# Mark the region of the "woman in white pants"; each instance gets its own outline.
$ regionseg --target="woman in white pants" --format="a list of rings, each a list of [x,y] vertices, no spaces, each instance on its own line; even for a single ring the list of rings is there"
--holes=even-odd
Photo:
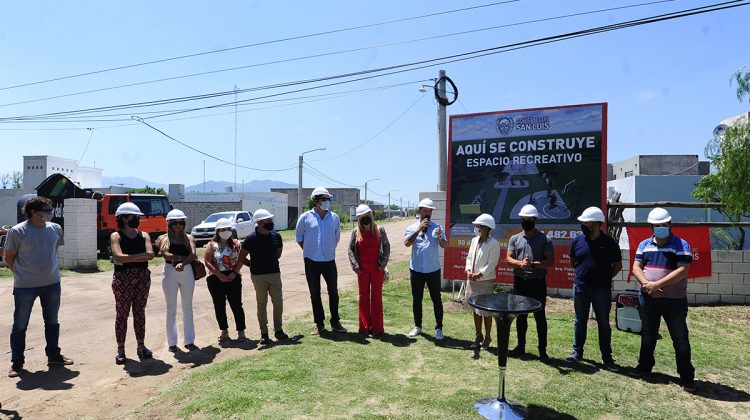
[[[167,233],[158,238],[157,243],[165,261],[162,284],[166,302],[166,333],[170,352],[175,352],[179,350],[177,346],[178,336],[176,321],[178,290],[181,300],[185,349],[190,350],[195,350],[199,348],[194,344],[195,337],[192,304],[195,282],[191,262],[196,259],[196,247],[194,238],[185,232],[186,222],[186,216],[181,210],[173,209],[167,215]]]

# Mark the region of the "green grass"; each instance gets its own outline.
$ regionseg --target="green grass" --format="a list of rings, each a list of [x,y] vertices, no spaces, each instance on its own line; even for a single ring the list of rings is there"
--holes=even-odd
[[[296,229],[289,229],[287,230],[278,231],[282,238],[282,240],[294,240],[296,237]],[[351,222],[341,223],[341,232],[349,232],[353,229],[353,225]],[[378,220],[375,222],[379,224],[392,223],[396,221],[392,220],[384,219],[382,220]],[[403,218],[399,220],[405,220]]]
[[[358,334],[311,336],[309,314],[287,324],[285,328],[295,339],[292,345],[279,345],[260,352],[201,367],[169,386],[136,412],[141,416],[269,418],[310,417],[360,417],[477,418],[472,403],[479,398],[497,395],[497,360],[494,354],[483,351],[479,359],[472,359],[473,352],[463,349],[474,338],[473,325],[469,314],[446,302],[444,329],[448,337],[442,345],[434,345],[430,328],[426,336],[411,340],[404,335],[413,325],[407,264],[401,263],[392,267],[393,280],[384,290],[386,337],[379,339],[362,337]],[[580,418],[621,418],[750,417],[749,355],[746,347],[750,337],[750,310],[745,307],[709,307],[691,308],[689,321],[694,363],[700,388],[697,395],[688,394],[669,379],[676,377],[672,347],[665,328],[656,353],[656,373],[648,381],[602,370],[599,360],[596,329],[590,326],[585,363],[570,366],[562,360],[571,351],[573,318],[571,300],[550,299],[548,310],[550,363],[545,364],[532,357],[528,360],[508,359],[507,396],[529,406],[529,418],[557,418],[566,414]],[[613,347],[618,363],[632,367],[637,361],[639,336],[613,330]],[[357,308],[356,293],[342,293],[341,316],[348,329],[356,331]],[[530,321],[528,349],[537,354],[534,322]],[[427,297],[424,307],[426,327],[432,324],[433,315]],[[515,332],[511,336],[511,347],[515,341]]]

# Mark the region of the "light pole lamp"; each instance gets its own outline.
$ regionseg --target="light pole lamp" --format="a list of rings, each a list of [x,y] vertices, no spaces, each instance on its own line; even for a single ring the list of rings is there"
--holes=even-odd
[[[388,202],[387,213],[388,217],[390,217],[390,213],[391,197],[391,193],[399,190],[397,189],[395,189],[388,192]]]
[[[327,150],[324,146],[323,148],[318,148],[310,150],[304,152],[299,155],[298,166],[298,177],[297,202],[298,216],[298,220],[302,213],[303,206],[302,191],[303,181],[302,174],[303,162],[303,158],[304,154],[313,152],[318,151]]]
[[[370,204],[368,203],[367,194],[368,186],[368,182],[379,180],[381,180],[378,178],[374,178],[376,179],[372,179],[365,181],[364,185],[365,189],[365,200],[364,198],[365,204]]]

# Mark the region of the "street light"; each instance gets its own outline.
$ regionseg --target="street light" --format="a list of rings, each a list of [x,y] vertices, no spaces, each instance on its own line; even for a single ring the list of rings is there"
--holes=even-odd
[[[302,213],[303,204],[302,197],[302,178],[303,156],[304,154],[313,152],[318,151],[327,150],[324,146],[323,148],[318,148],[306,151],[299,155],[298,174],[298,187],[297,192],[298,196],[297,198],[298,220]]]
[[[390,218],[390,213],[391,197],[391,193],[399,190],[397,189],[395,189],[388,192],[388,205],[387,210],[388,218]]]
[[[368,186],[368,182],[379,180],[381,179],[377,178],[376,179],[372,179],[365,181],[364,185],[365,189],[365,204],[368,204],[367,195]]]

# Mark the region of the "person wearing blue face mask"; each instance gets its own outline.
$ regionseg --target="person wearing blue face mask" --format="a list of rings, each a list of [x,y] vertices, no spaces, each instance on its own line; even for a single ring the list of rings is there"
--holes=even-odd
[[[687,322],[687,275],[689,266],[693,259],[689,244],[684,240],[671,233],[671,217],[665,209],[655,208],[649,213],[647,221],[651,224],[654,235],[640,243],[635,255],[632,271],[641,286],[639,298],[639,311],[642,322],[641,343],[638,365],[630,372],[631,376],[640,377],[651,372],[655,364],[654,354],[661,318],[665,320],[675,350],[676,364],[683,388],[690,393],[696,391],[695,370],[691,362],[691,352]]]
[[[311,297],[311,302],[313,309],[314,324],[312,334],[319,335],[324,329],[325,314],[321,298],[320,277],[324,278],[328,290],[331,328],[334,332],[343,333],[347,331],[341,324],[338,310],[339,300],[337,285],[337,269],[335,259],[335,251],[340,238],[340,223],[338,215],[330,210],[331,200],[331,195],[325,187],[316,187],[311,195],[314,204],[314,208],[300,215],[296,227],[296,240],[303,251],[306,278]]]

